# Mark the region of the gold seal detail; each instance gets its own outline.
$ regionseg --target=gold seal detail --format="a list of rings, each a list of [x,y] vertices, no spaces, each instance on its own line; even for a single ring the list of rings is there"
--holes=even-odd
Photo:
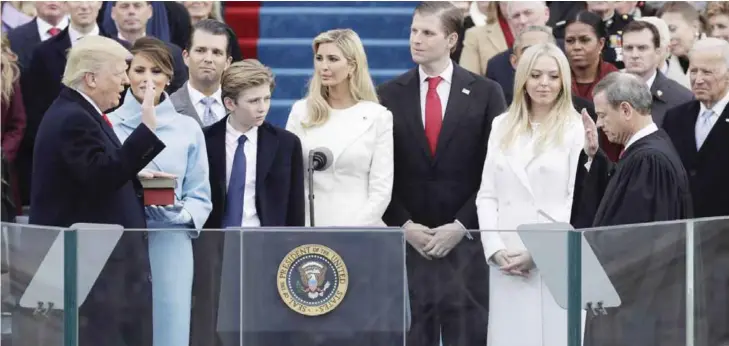
[[[277,286],[280,297],[289,308],[300,314],[308,316],[318,316],[326,314],[335,309],[343,300],[347,292],[349,279],[347,268],[341,256],[331,249],[325,246],[316,244],[307,244],[295,248],[286,255],[279,266],[277,277]]]

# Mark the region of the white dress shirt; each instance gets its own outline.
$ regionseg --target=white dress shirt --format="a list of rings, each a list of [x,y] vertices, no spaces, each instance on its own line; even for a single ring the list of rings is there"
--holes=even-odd
[[[63,30],[69,25],[69,20],[66,15],[59,23],[58,25],[54,26],[39,17],[36,17],[37,21],[37,25],[41,41],[44,41],[52,37],[48,31],[52,28],[58,28],[59,30]]]
[[[710,132],[714,125],[718,120],[721,115],[729,103],[729,92],[726,93],[714,106],[710,108],[714,113],[709,117],[706,131]],[[699,134],[702,130],[704,119],[702,119],[702,115],[708,108],[702,103],[700,103],[700,111],[699,111],[695,126],[695,137],[699,138]]]
[[[97,112],[98,112],[99,116],[101,116],[104,114],[103,113],[93,100],[87,95],[85,93],[78,89],[73,89],[76,91],[88,102],[92,105]]]
[[[131,41],[127,39],[127,38],[123,36],[121,32],[118,32],[118,36],[117,34],[118,39],[131,43]],[[146,37],[146,32],[139,36],[142,37]]]
[[[257,213],[255,196],[256,192],[256,175],[258,127],[254,127],[247,132],[243,133],[233,128],[228,119],[226,123],[226,138],[225,142],[226,152],[226,191],[230,182],[230,177],[235,156],[235,152],[238,146],[238,140],[241,135],[245,135],[247,139],[244,144],[244,151],[246,158],[246,176],[243,207],[243,214],[241,227],[260,227],[260,220]]]
[[[201,102],[206,96],[199,91],[193,88],[188,81],[187,87],[191,102],[194,106],[200,120],[202,122],[204,121],[205,109],[205,105]],[[220,86],[211,96],[215,101],[211,106],[216,122],[222,119],[226,116],[226,110],[223,104],[221,95],[222,93]]]
[[[71,43],[72,46],[74,46],[78,40],[84,37],[89,36],[96,36],[100,33],[98,25],[95,25],[93,29],[89,33],[85,34],[83,34],[78,31],[74,29],[72,25],[70,25],[69,28],[69,36]]]
[[[651,89],[654,82],[656,78],[657,74],[657,70],[653,70],[653,74],[652,75],[646,82],[647,86],[648,86],[649,90]]]
[[[452,61],[449,60],[449,64],[443,72],[438,75],[443,79],[436,88],[436,90],[441,102],[442,118],[444,116],[448,102],[452,81],[454,68]],[[419,66],[420,90],[420,95],[421,115],[424,126],[425,124],[425,113],[426,99],[429,86],[427,79],[429,77],[437,77],[427,75],[423,68]]]
[[[629,140],[625,146],[623,150],[624,151],[625,151],[633,144],[637,141],[659,130],[655,123],[651,123],[635,133]]]

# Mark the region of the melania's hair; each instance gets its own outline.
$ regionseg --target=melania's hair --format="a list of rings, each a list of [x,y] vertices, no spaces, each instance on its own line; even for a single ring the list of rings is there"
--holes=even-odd
[[[315,58],[320,44],[332,43],[340,50],[348,64],[353,67],[353,72],[344,83],[348,83],[350,95],[355,102],[364,101],[370,101],[378,103],[378,100],[374,85],[369,72],[366,54],[359,36],[352,29],[336,29],[321,33],[313,40],[313,52]],[[306,100],[308,119],[302,125],[307,128],[324,124],[329,118],[331,108],[328,102],[329,94],[328,87],[322,86],[321,75],[314,73],[310,80]]]
[[[543,56],[552,58],[557,62],[561,83],[561,89],[551,110],[541,124],[535,143],[535,153],[541,152],[550,145],[557,145],[562,144],[567,123],[580,120],[579,114],[572,105],[571,82],[571,73],[567,58],[555,44],[545,43],[532,46],[525,50],[519,61],[516,70],[513,101],[507,112],[501,144],[502,149],[507,150],[515,142],[518,137],[529,130],[529,114],[531,110],[531,100],[526,90],[526,84],[538,59]]]

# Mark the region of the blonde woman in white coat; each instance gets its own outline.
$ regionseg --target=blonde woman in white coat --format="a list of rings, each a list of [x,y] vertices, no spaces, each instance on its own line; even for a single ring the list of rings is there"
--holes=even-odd
[[[496,232],[496,230],[515,230],[519,225],[527,223],[546,223],[551,221],[539,214],[540,210],[560,222],[569,222],[579,157],[584,144],[584,128],[579,114],[572,105],[570,69],[566,57],[556,45],[549,43],[532,46],[525,51],[519,61],[516,71],[513,103],[508,110],[493,121],[481,183],[476,202],[480,228],[488,231],[481,234],[483,246],[490,267],[490,306],[488,328],[488,346],[550,346],[567,344],[567,311],[558,306],[517,233],[513,231]]]
[[[329,168],[314,173],[315,216],[315,226],[320,227],[332,226],[385,227],[382,217],[390,201],[394,176],[392,114],[384,107],[379,104],[373,82],[369,74],[365,52],[360,39],[354,31],[347,29],[325,31],[316,37],[313,44],[315,73],[311,78],[308,94],[304,100],[297,101],[293,106],[285,128],[297,135],[301,140],[304,158],[308,158],[309,151],[321,147],[328,148],[333,153],[333,163]],[[309,205],[307,200],[306,215],[309,216]],[[306,225],[311,225],[307,216]],[[308,183],[305,190],[308,195]]]

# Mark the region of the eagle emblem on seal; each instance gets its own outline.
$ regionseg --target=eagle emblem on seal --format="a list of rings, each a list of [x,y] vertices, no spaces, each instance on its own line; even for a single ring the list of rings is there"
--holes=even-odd
[[[330,281],[326,281],[327,266],[317,261],[310,261],[303,264],[299,267],[300,280],[297,284],[297,289],[306,294],[309,298],[314,299],[321,297],[323,297],[331,285]]]

